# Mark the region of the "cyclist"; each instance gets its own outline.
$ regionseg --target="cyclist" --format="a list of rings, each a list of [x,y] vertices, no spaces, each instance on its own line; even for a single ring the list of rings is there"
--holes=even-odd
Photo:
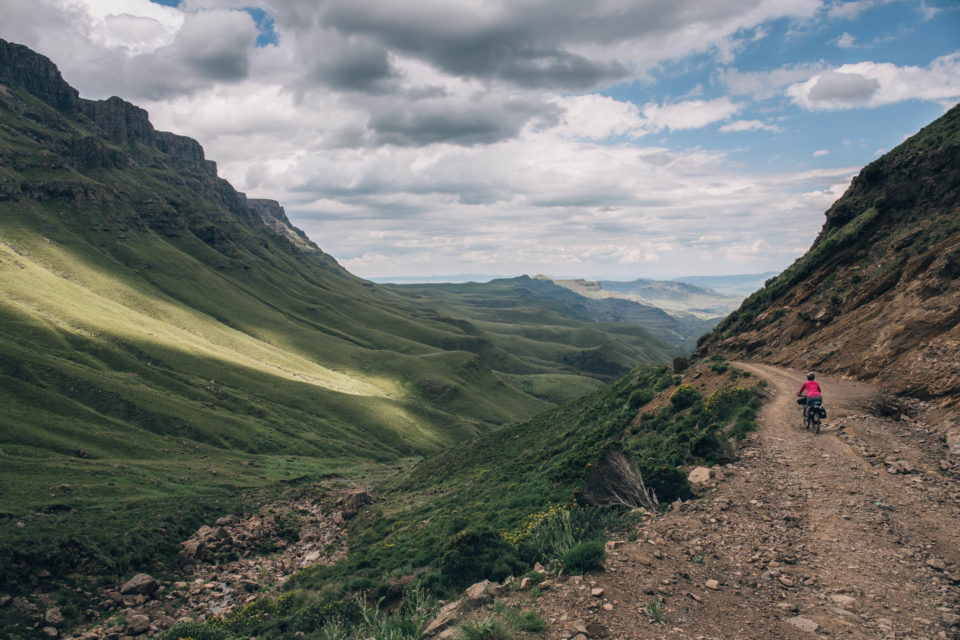
[[[822,393],[819,385],[815,380],[815,374],[811,372],[807,374],[807,381],[805,381],[796,395],[801,398],[798,402],[804,405],[803,414],[804,421],[806,419],[808,410],[812,403],[814,398],[818,398],[822,401]]]

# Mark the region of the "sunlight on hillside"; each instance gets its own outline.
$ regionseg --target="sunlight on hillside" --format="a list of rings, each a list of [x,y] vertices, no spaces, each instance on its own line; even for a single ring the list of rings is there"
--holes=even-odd
[[[354,375],[329,369],[300,356],[223,325],[210,317],[159,297],[149,297],[118,280],[88,267],[68,253],[52,247],[41,257],[15,248],[0,239],[0,286],[6,295],[2,303],[16,307],[18,311],[40,317],[57,328],[100,340],[147,342],[189,354],[249,368],[345,394],[394,399],[401,395],[399,387],[390,380]]]

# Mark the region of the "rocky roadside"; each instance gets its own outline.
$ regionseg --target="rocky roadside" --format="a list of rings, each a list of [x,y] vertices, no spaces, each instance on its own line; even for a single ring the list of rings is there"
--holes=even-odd
[[[544,638],[565,640],[675,638],[681,639],[774,638],[869,638],[960,639],[960,460],[937,425],[924,419],[925,406],[911,407],[911,413],[878,418],[875,393],[847,381],[829,380],[831,416],[823,433],[816,435],[801,430],[792,397],[803,376],[792,372],[755,370],[775,384],[776,395],[763,412],[760,431],[745,442],[738,463],[692,473],[700,499],[676,504],[663,516],[645,517],[626,540],[609,543],[605,571],[583,576],[552,578],[543,584],[504,588],[501,603],[537,610],[549,625]],[[491,604],[470,615],[492,615]]]
[[[102,615],[101,622],[81,630],[66,630],[64,617],[58,608],[52,607],[40,614],[37,623],[47,637],[71,640],[146,640],[182,621],[202,621],[211,616],[222,615],[275,591],[294,573],[309,566],[334,563],[345,557],[344,526],[370,499],[366,491],[357,487],[341,488],[317,487],[312,496],[266,504],[256,513],[242,516],[228,515],[202,527],[181,544],[183,555],[195,561],[191,569],[177,580],[156,579],[147,574],[135,575],[116,589],[109,589],[100,594],[98,608]],[[14,606],[27,603],[9,602]]]

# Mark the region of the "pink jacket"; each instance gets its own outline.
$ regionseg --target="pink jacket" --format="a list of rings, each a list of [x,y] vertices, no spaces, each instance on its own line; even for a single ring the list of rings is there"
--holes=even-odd
[[[799,396],[806,392],[807,397],[822,396],[819,384],[813,380],[809,380],[804,382],[797,394]]]

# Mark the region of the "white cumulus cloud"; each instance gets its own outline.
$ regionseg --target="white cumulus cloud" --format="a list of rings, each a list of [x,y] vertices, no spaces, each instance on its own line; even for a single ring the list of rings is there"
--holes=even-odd
[[[765,131],[775,133],[783,133],[784,129],[780,126],[766,123],[760,120],[736,120],[719,128],[719,132],[727,133],[749,131]]]
[[[733,101],[728,96],[711,100],[693,100],[666,104],[646,103],[641,112],[653,131],[665,129],[674,130],[696,129],[714,123],[727,120],[743,109],[744,105]]]
[[[785,92],[799,105],[812,110],[846,109],[856,107],[874,107],[909,100],[919,100],[941,102],[954,102],[960,98],[960,51],[935,59],[927,67],[899,66],[889,63],[865,62],[845,65],[816,74],[804,81],[789,86]]]

